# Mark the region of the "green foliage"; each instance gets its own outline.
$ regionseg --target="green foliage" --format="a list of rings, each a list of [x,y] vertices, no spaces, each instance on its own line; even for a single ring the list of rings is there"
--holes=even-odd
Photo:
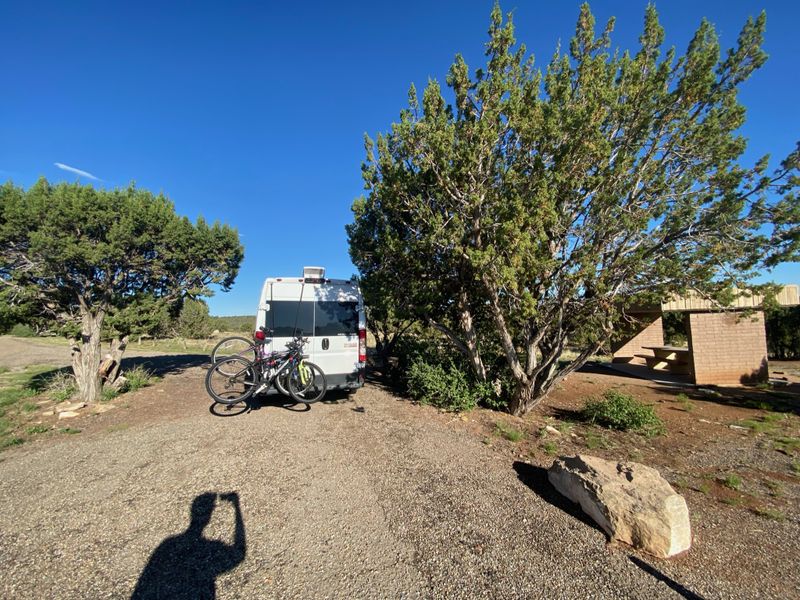
[[[598,31],[588,5],[582,5],[573,40],[555,53],[544,70],[536,69],[523,44],[517,46],[510,14],[505,20],[497,4],[491,13],[485,65],[473,72],[458,54],[446,78],[448,94],[432,79],[420,98],[412,85],[407,106],[388,132],[366,140],[366,159],[362,169],[367,194],[353,203],[354,222],[347,227],[351,255],[364,289],[373,289],[387,320],[413,319],[438,326],[458,350],[471,357],[473,370],[480,376],[480,361],[493,365],[500,356],[513,380],[510,410],[516,414],[529,410],[563,378],[604,345],[631,305],[661,299],[691,288],[721,300],[765,266],[800,254],[800,204],[796,198],[799,149],[770,172],[767,157],[748,167],[741,162],[747,142],[740,134],[746,113],[738,101],[738,88],[767,59],[762,47],[766,16],[747,20],[733,49],[723,54],[712,24],[702,20],[683,57],[663,46],[665,35],[653,5],[647,6],[639,46],[632,51],[611,50],[612,19]],[[571,361],[558,362],[568,343],[582,349]]]
[[[735,474],[729,474],[720,480],[721,484],[726,487],[733,490],[739,490],[743,484],[741,477]]]
[[[222,332],[233,332],[252,333],[254,330],[256,318],[254,315],[245,315],[241,316],[210,316],[212,329]]]
[[[780,510],[767,508],[755,508],[753,510],[754,514],[770,520],[781,522],[786,519],[786,515],[782,512]]]
[[[408,389],[411,396],[423,404],[429,404],[447,410],[457,412],[471,410],[477,405],[478,398],[474,394],[466,375],[452,363],[447,366],[435,364],[431,365],[421,360],[417,360],[412,364],[408,374]]]
[[[24,439],[19,437],[9,437],[7,438],[0,439],[0,449],[2,449],[13,446],[20,445],[24,443]]]
[[[800,306],[793,307],[778,307],[765,311],[765,319],[767,339],[767,343],[769,358],[780,360],[795,360],[800,359]]]
[[[101,401],[106,402],[110,401],[116,398],[120,395],[121,391],[117,389],[110,387],[103,387],[101,394]]]
[[[209,315],[208,305],[203,300],[187,298],[184,302],[179,315],[177,323],[177,331],[182,337],[195,339],[208,337],[213,329],[212,321]]]
[[[501,421],[495,422],[495,427],[497,434],[510,441],[516,443],[520,441],[524,438],[524,432],[512,426]]]
[[[18,337],[35,337],[37,334],[35,330],[30,326],[26,324],[21,323],[17,323],[10,329],[9,334],[10,335]]]
[[[396,384],[403,386],[413,399],[452,411],[470,410],[479,404],[495,410],[503,410],[506,402],[502,395],[498,395],[493,383],[478,380],[465,364],[462,356],[454,353],[450,348],[441,344],[438,340],[420,336],[404,336],[396,343],[397,364],[392,373]]]
[[[151,384],[154,378],[152,372],[141,366],[137,364],[137,366],[124,372],[124,375],[126,379],[125,391],[135,391]]]
[[[38,434],[45,433],[51,429],[47,425],[34,425],[26,428],[25,432],[29,435],[33,435]]]
[[[556,455],[558,452],[558,448],[557,444],[551,441],[546,442],[542,443],[542,448],[546,454],[551,455]]]
[[[595,399],[587,401],[582,413],[585,420],[604,427],[624,431],[634,431],[647,436],[661,435],[665,433],[665,427],[663,421],[656,415],[652,406],[646,405],[627,394],[614,390],[608,390],[604,394],[602,399]]]

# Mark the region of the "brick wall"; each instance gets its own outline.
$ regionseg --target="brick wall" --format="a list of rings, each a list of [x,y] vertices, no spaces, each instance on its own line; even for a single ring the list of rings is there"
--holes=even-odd
[[[643,349],[643,346],[660,346],[664,345],[662,316],[644,316],[638,326],[632,326],[613,347],[613,362],[628,362],[634,364],[646,364],[645,359],[635,358],[635,354],[648,354],[652,355],[652,351]]]
[[[705,385],[734,385],[764,381],[768,379],[766,338],[763,312],[759,311],[746,317],[740,313],[690,313],[688,331],[689,347],[692,352],[692,367],[696,384]]]

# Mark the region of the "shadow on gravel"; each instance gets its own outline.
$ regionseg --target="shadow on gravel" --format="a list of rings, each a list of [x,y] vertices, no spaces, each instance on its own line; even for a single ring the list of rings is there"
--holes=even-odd
[[[209,408],[210,413],[219,417],[231,417],[267,408],[280,408],[292,412],[307,412],[311,410],[314,403],[301,403],[280,394],[272,394],[258,396],[233,405],[227,405],[213,402]],[[319,402],[323,404],[338,404],[352,401],[346,391],[333,390],[326,393],[325,397]]]
[[[245,530],[240,507],[239,495],[235,492],[222,494],[208,492],[199,495],[192,501],[190,525],[184,533],[165,539],[151,555],[134,589],[131,600],[159,599],[200,599],[207,600],[216,598],[215,580],[220,575],[233,569],[244,560],[246,553]],[[230,502],[235,512],[234,542],[230,545],[218,540],[210,540],[203,537],[203,531],[210,521],[218,498],[220,502]]]
[[[587,515],[583,512],[578,504],[574,503],[557,491],[549,482],[547,476],[547,469],[519,461],[514,461],[513,467],[521,481],[535,492],[539,497],[585,524],[599,531],[607,537],[604,531]]]
[[[204,366],[209,364],[209,356],[206,354],[178,354],[176,355],[144,356],[140,357],[123,357],[121,367],[123,374],[125,370],[133,368],[137,366],[141,366],[151,371],[158,376],[181,373],[187,369],[194,367]]]
[[[643,560],[635,556],[629,556],[630,561],[638,567],[652,576],[662,582],[682,597],[688,600],[704,600],[703,597],[693,592],[664,574]]]

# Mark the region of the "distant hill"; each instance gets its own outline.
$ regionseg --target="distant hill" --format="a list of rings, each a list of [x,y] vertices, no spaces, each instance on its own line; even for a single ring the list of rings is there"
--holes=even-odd
[[[211,316],[212,325],[214,329],[221,331],[236,332],[252,332],[255,325],[255,315],[243,315],[241,316]]]

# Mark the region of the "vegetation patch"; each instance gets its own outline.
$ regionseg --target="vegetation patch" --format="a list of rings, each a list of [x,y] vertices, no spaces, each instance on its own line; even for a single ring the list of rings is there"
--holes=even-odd
[[[32,435],[44,433],[50,430],[49,426],[43,425],[34,425],[26,428],[25,431],[27,434]]]
[[[124,375],[127,380],[123,391],[134,391],[152,384],[158,380],[151,371],[138,364],[137,366],[124,372]]]
[[[784,521],[786,518],[785,514],[778,510],[769,508],[759,508],[757,507],[752,509],[752,512],[757,515],[764,518],[780,522]]]
[[[727,474],[724,478],[720,479],[720,483],[724,486],[730,489],[735,490],[739,490],[743,484],[741,477],[735,474]]]
[[[592,399],[587,402],[582,412],[582,416],[586,421],[611,429],[623,431],[633,431],[648,436],[661,435],[665,433],[665,427],[663,422],[655,413],[653,407],[645,404],[618,390],[607,390],[601,399]]]
[[[499,421],[495,423],[496,433],[502,437],[512,442],[518,442],[522,440],[525,434],[520,430],[508,424]]]
[[[412,363],[408,373],[408,390],[411,397],[423,404],[429,404],[448,411],[458,412],[472,410],[488,392],[485,385],[476,385],[471,382],[467,374],[451,361],[445,364],[432,364],[418,358]]]

